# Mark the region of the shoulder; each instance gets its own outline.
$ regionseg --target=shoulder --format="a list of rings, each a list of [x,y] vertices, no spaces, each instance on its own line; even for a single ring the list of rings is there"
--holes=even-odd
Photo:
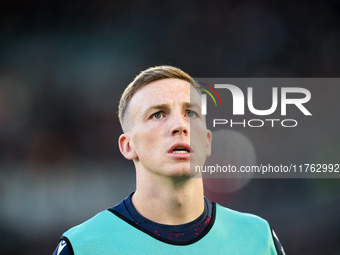
[[[122,221],[109,210],[106,210],[99,213],[93,217],[86,221],[81,224],[74,227],[65,232],[61,238],[63,240],[67,240],[67,244],[68,248],[72,249],[75,254],[96,254],[91,252],[96,250],[98,254],[107,254],[106,249],[107,244],[105,243],[108,237],[112,236],[116,236],[120,229],[124,229],[120,225]]]
[[[216,217],[219,217],[224,219],[225,220],[231,221],[240,224],[256,224],[269,227],[269,223],[264,219],[256,215],[248,213],[241,212],[216,204]]]
[[[237,211],[221,206],[217,204],[216,207],[216,217],[214,226],[221,228],[220,232],[226,234],[233,233],[233,237],[241,239],[247,239],[251,240],[255,238],[261,242],[272,242],[272,236],[271,229],[268,222],[262,218],[253,214],[245,213]]]
[[[248,213],[245,213],[230,209],[216,204],[216,217],[219,221],[220,224],[228,224],[228,226],[232,228],[233,236],[238,235],[243,238],[253,238],[256,236],[257,239],[268,243],[272,250],[275,250],[277,254],[284,255],[284,250],[277,236],[271,227],[268,221],[256,215]]]
[[[116,216],[108,210],[106,210],[99,213],[81,224],[78,225],[72,228],[65,232],[63,236],[65,236],[70,239],[71,238],[76,236],[79,237],[83,238],[87,236],[91,233],[91,237],[99,233],[102,233],[102,231],[109,227],[110,223],[113,222],[113,221]]]

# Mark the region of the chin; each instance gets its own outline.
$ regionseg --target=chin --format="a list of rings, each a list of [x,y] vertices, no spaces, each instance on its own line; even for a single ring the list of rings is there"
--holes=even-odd
[[[181,174],[183,175],[173,175],[169,177],[174,181],[174,182],[178,184],[182,183],[182,184],[187,182],[187,181],[191,179],[190,173],[189,175]]]
[[[191,178],[191,175],[190,168],[186,168],[182,169],[177,169],[173,171],[172,170],[169,174],[169,177],[177,178],[181,178],[186,179]]]

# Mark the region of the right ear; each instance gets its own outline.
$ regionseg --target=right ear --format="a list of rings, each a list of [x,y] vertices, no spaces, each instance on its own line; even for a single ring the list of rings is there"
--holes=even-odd
[[[123,133],[125,134],[120,135],[118,142],[119,143],[119,147],[120,151],[125,158],[130,160],[137,159],[138,156],[137,155],[131,143],[130,138],[127,134]]]

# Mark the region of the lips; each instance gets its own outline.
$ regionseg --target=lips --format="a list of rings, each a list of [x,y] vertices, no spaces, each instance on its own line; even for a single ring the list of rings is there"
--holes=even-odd
[[[189,145],[184,143],[178,143],[174,145],[169,149],[168,153],[177,154],[183,154],[190,153],[191,151],[191,149]]]

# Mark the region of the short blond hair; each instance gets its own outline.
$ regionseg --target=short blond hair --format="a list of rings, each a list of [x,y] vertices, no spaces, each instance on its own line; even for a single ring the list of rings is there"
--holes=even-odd
[[[197,88],[198,86],[192,77],[180,69],[179,68],[167,65],[163,65],[161,66],[151,67],[143,71],[138,75],[135,78],[126,88],[123,93],[120,99],[118,110],[118,115],[120,123],[124,131],[124,124],[123,126],[125,114],[129,103],[134,94],[140,89],[150,83],[158,80],[170,78],[175,78],[183,80],[189,82],[193,87]]]

